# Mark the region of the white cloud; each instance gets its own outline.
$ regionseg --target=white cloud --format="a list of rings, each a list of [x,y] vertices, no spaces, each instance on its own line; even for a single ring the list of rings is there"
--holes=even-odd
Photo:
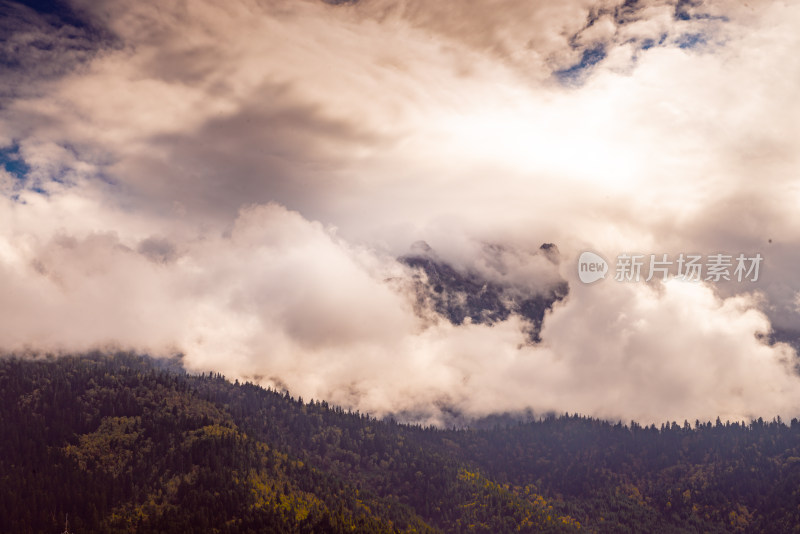
[[[84,47],[101,47],[77,54],[68,35],[61,35],[54,50],[75,65],[71,71],[15,73],[13,88],[29,82],[26,91],[5,94],[0,116],[0,139],[30,165],[26,191],[9,172],[0,173],[1,346],[5,349],[82,350],[109,343],[162,353],[182,350],[189,365],[286,385],[306,397],[322,397],[376,413],[405,411],[436,417],[436,405],[449,404],[473,414],[528,408],[647,420],[792,415],[799,388],[785,346],[764,346],[755,334],[797,326],[798,186],[797,32],[800,10],[795,3],[722,2],[690,8],[710,16],[676,20],[674,2],[652,1],[632,10],[613,2],[476,2],[460,5],[370,0],[339,7],[308,1],[259,3],[244,1],[166,6],[145,2],[80,2],[91,22],[114,35],[106,44],[76,35]],[[535,292],[556,282],[558,272],[572,281],[572,295],[545,319],[542,346],[528,347],[518,316],[493,326],[423,322],[414,313],[405,269],[392,260],[420,238],[430,243],[444,260],[521,292]],[[765,256],[763,280],[755,285],[628,286],[607,282],[587,289],[573,280],[572,261],[585,248],[607,253],[760,252]],[[576,86],[562,86],[553,72],[578,64],[584,51],[601,43],[607,55]],[[536,252],[541,242],[557,242],[564,259],[558,268]],[[32,33],[44,33],[45,23],[26,11]],[[697,47],[678,47],[694,34]]]

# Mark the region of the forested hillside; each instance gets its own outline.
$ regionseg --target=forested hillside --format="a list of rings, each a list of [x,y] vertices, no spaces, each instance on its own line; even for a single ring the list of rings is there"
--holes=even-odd
[[[664,424],[660,428],[615,424],[574,416],[548,417],[534,421],[497,424],[483,430],[422,428],[377,420],[316,401],[309,402],[250,384],[230,383],[220,376],[191,376],[160,361],[126,354],[0,361],[0,533],[62,533],[67,514],[73,534],[108,532],[660,532],[800,532],[800,423],[775,421]]]

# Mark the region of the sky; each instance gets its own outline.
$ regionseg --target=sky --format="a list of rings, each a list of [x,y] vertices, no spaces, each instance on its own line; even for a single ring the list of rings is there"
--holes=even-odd
[[[650,422],[800,417],[800,380],[795,349],[778,340],[800,338],[800,55],[800,1],[601,0],[465,0],[460,2],[275,0],[185,1],[68,0],[0,3],[0,351],[9,354],[63,354],[99,350],[130,350],[165,357],[181,355],[187,370],[216,372],[376,415],[442,425],[453,412],[474,418],[500,412],[577,413],[613,420]],[[438,261],[524,298],[543,294],[566,280],[570,294],[545,314],[538,344],[529,339],[527,319],[516,312],[497,322],[449,323],[418,290],[422,273],[397,260],[427,242]],[[763,257],[757,280],[688,280],[615,281],[620,254],[664,255]],[[589,250],[608,261],[607,277],[587,285],[579,278],[578,257]],[[543,255],[542,243],[556,244],[557,255]]]

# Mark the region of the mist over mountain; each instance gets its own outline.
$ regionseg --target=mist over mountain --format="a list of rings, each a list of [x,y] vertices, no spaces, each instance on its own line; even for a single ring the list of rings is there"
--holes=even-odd
[[[16,533],[477,533],[566,532],[690,534],[797,532],[800,524],[800,129],[800,1],[742,0],[224,0],[0,0],[0,531]]]
[[[534,343],[541,341],[540,333],[545,313],[553,308],[553,304],[564,299],[570,293],[567,281],[554,282],[551,287],[544,286],[536,293],[528,284],[540,282],[536,280],[526,280],[526,287],[515,286],[513,281],[503,280],[502,275],[507,273],[503,266],[502,247],[487,245],[485,249],[485,258],[489,264],[497,263],[499,268],[494,272],[495,278],[483,275],[475,270],[468,270],[462,273],[437,257],[435,252],[426,242],[418,242],[412,248],[415,252],[400,257],[399,261],[417,271],[414,276],[418,307],[422,310],[428,307],[457,327],[465,322],[490,325],[507,320],[512,313],[518,315],[529,323],[524,327],[530,341]],[[556,265],[559,260],[557,247],[552,244],[542,244],[539,252]]]

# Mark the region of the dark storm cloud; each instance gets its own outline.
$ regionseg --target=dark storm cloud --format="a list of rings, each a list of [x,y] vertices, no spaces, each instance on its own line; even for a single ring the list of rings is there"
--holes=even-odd
[[[0,68],[3,74],[0,78],[0,98],[4,99],[28,94],[38,89],[42,82],[54,79],[72,72],[91,59],[98,50],[113,44],[114,40],[110,34],[93,26],[65,3],[57,2],[33,2],[21,3],[5,1],[0,3]]]
[[[306,212],[321,213],[325,208],[326,199],[332,194],[347,194],[347,186],[334,178],[344,165],[341,152],[363,145],[378,145],[382,142],[379,134],[360,129],[357,125],[327,117],[317,108],[299,104],[291,97],[291,88],[265,85],[248,102],[241,102],[238,111],[208,118],[190,137],[181,131],[154,135],[148,141],[156,150],[133,154],[117,162],[110,170],[146,202],[156,202],[168,208],[176,204],[183,206],[191,215],[229,220],[236,216],[243,203],[260,203],[275,201]]]

